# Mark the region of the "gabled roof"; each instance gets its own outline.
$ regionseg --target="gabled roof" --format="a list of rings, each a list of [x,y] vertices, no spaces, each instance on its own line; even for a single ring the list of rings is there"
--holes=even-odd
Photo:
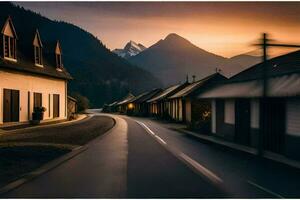
[[[22,33],[19,37],[17,44],[17,62],[12,62],[4,59],[2,54],[0,52],[0,69],[11,71],[18,71],[23,73],[27,73],[52,77],[62,79],[72,79],[71,75],[67,71],[63,66],[59,72],[56,67],[55,52],[55,48],[56,42],[43,41],[44,48],[43,49],[43,67],[39,67],[35,66],[34,57],[33,41],[36,34],[37,28],[28,28],[22,32]],[[0,27],[4,27],[5,23],[11,23],[13,27],[12,21],[10,17],[6,20],[0,16]]]
[[[148,93],[146,92],[143,93],[138,95],[133,98],[129,101],[128,102],[128,103],[132,103],[136,101]]]
[[[15,28],[12,22],[12,20],[10,16],[9,15],[5,22],[2,26],[2,30],[1,33],[4,34],[5,34],[6,31],[11,32],[16,39],[18,39],[17,32],[16,34]]]
[[[114,102],[107,105],[107,106],[111,107],[117,105],[118,102],[116,101]]]
[[[33,40],[33,44],[34,46],[43,47],[43,46],[40,36],[38,29],[36,29],[36,32]]]
[[[76,100],[75,98],[68,95],[67,98],[75,102],[77,102],[77,98]]]
[[[62,53],[61,46],[59,41],[56,42],[55,50],[55,54],[57,54],[61,55]]]
[[[145,92],[137,96],[130,101],[131,102],[138,103],[142,103],[148,100],[160,92],[161,92],[161,89],[153,89],[153,90]]]
[[[200,94],[197,98],[247,98],[262,97],[263,91],[263,85],[261,80],[250,80],[252,81],[237,82],[233,82],[226,84],[222,85],[218,85],[212,89],[206,91]],[[286,75],[273,77],[268,80],[268,84],[267,95],[269,97],[281,97],[300,96],[300,73],[290,74]]]
[[[158,88],[159,89],[154,89],[150,91],[136,101],[138,103],[142,103],[147,101],[152,98],[156,95],[162,91],[162,89]]]
[[[132,94],[130,93],[120,101],[116,104],[119,105],[121,105],[127,103],[133,99],[134,98],[136,97]]]
[[[300,96],[300,51],[297,51],[290,53],[268,60],[266,64],[268,73],[267,76],[267,96],[276,97]],[[248,69],[243,71],[229,79],[225,84],[216,86],[199,94],[197,98],[236,98],[238,97],[243,98],[258,97],[262,97],[263,93],[263,84],[262,77],[263,69],[263,65],[264,64],[260,63]]]
[[[300,50],[293,52],[273,58],[267,61],[266,63],[267,69],[267,73],[268,77],[272,77],[287,74],[298,72],[300,72]],[[229,79],[230,82],[245,81],[253,80],[257,79],[261,79],[263,75],[263,63],[259,63],[235,75]]]
[[[171,96],[169,97],[170,99],[184,97],[190,95],[196,91],[197,90],[201,88],[203,87],[201,86],[206,86],[210,83],[214,83],[226,80],[227,78],[224,76],[218,73],[215,73],[202,79],[198,81],[192,83],[188,85]]]
[[[179,84],[171,86],[167,88],[160,93],[154,96],[154,97],[147,101],[148,102],[152,102],[159,101],[165,98],[166,98],[171,95],[179,89],[180,89],[186,86],[188,84],[186,83],[182,84]]]

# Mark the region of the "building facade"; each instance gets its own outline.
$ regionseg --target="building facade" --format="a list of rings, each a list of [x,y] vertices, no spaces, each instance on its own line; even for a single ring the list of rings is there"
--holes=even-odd
[[[265,66],[267,75],[266,83],[266,99],[263,105],[263,82],[262,78],[263,68],[263,64],[256,65],[240,73],[233,77],[225,84],[219,85],[204,92],[198,95],[198,99],[208,99],[212,101],[212,114],[211,133],[217,136],[236,143],[260,149],[266,152],[270,152],[290,157],[296,159],[300,159],[300,128],[299,124],[300,118],[300,64],[299,59],[300,55],[300,51],[296,51],[285,55],[274,58],[268,61]],[[264,105],[265,109],[261,106]]]
[[[186,83],[183,84],[179,84],[171,86],[163,90],[152,98],[147,101],[149,104],[150,114],[153,116],[155,116],[168,119],[170,116],[169,117],[170,109],[170,105],[168,99],[168,97],[174,94],[175,93],[188,85],[187,81]]]
[[[72,78],[63,66],[62,59],[62,53],[60,44],[57,40],[49,46],[43,46],[43,42],[37,29],[33,30],[26,30],[28,38],[22,37],[19,41],[17,34],[18,27],[14,27],[12,19],[9,17],[1,24],[2,28],[1,35],[2,39],[0,43],[1,48],[0,55],[0,125],[10,123],[27,122],[32,120],[32,114],[35,107],[42,107],[46,108],[44,115],[44,120],[61,120],[67,118],[67,82]]]
[[[169,114],[174,121],[181,122],[192,123],[202,121],[203,116],[207,115],[211,112],[210,107],[210,101],[196,99],[197,94],[206,88],[211,87],[228,79],[219,73],[215,73],[198,81],[195,81],[187,85],[183,88],[168,98],[170,110],[169,109]]]

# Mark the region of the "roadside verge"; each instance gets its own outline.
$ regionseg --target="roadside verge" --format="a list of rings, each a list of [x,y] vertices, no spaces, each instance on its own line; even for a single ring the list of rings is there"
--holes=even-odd
[[[37,168],[34,170],[21,176],[18,180],[9,183],[0,189],[0,196],[12,190],[33,179],[49,171],[50,170],[55,168],[67,161],[78,155],[88,149],[89,145],[96,139],[98,139],[104,136],[108,133],[114,128],[116,123],[115,119],[108,117],[112,122],[110,125],[109,129],[105,129],[105,131],[101,133],[96,137],[90,140],[86,143],[82,145],[74,145],[67,145],[73,148],[70,153],[65,153],[65,154],[58,157],[53,160],[42,165],[42,167]],[[95,121],[93,122],[88,122],[93,124],[98,123],[98,118],[94,119],[90,119]],[[54,144],[45,143],[45,144],[55,146],[55,145],[59,147],[59,145],[54,143]],[[31,143],[31,145],[40,145],[43,143]],[[66,144],[61,144],[62,146],[66,146]],[[75,128],[69,127],[72,129],[77,129]],[[95,132],[96,130],[100,131],[96,128]],[[69,136],[73,138],[71,135]],[[95,129],[95,126],[94,128],[91,129]],[[85,131],[82,132],[85,133]]]
[[[171,129],[176,131],[196,138],[200,140],[214,144],[220,145],[231,149],[240,151],[254,155],[257,155],[258,153],[257,149],[234,143],[222,140],[212,136],[200,134],[180,128],[171,128]],[[281,155],[266,151],[263,153],[263,157],[270,160],[285,164],[289,166],[294,167],[300,169],[300,162],[295,160],[290,159]]]

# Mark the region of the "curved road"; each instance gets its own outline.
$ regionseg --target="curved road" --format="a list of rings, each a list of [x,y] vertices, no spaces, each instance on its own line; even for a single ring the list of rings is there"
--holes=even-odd
[[[115,127],[109,131],[105,135],[94,140],[90,143],[88,149],[77,156],[46,173],[6,194],[5,197],[24,198],[152,198],[182,198],[186,197],[195,198],[248,197],[260,197],[279,198],[291,195],[297,196],[299,176],[299,170],[266,161],[259,161],[248,155],[221,149],[212,145],[208,145],[169,129],[166,125],[149,119],[137,118],[132,118],[124,116],[111,115],[116,121]],[[289,180],[290,189],[283,189],[277,178],[281,178],[280,182]],[[271,167],[277,175],[270,172]],[[277,180],[277,185],[273,180]]]

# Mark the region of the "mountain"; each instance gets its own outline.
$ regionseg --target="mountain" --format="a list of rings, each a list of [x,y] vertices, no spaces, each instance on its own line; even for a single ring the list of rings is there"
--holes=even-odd
[[[213,73],[217,68],[225,71],[224,75],[228,76],[235,73],[236,69],[234,68],[244,68],[249,65],[257,59],[253,57],[245,55],[245,56],[242,55],[235,57],[229,59],[209,52],[196,46],[186,39],[174,33],[170,33],[165,39],[161,40],[137,55],[129,58],[129,62],[140,66],[152,73],[162,81],[165,85],[177,83],[184,80],[187,74],[190,76],[195,75],[197,79],[199,79]],[[234,66],[238,62],[239,67]],[[244,64],[244,60],[247,60],[246,64]]]
[[[125,58],[127,59],[140,53],[146,49],[146,47],[139,43],[140,44],[135,43],[137,42],[131,41],[127,43],[123,49],[116,49],[112,51],[121,57]]]
[[[230,77],[246,69],[247,68],[252,66],[260,62],[261,62],[261,57],[248,55],[244,54],[242,54],[230,58],[225,61],[221,69],[222,69],[222,72],[227,75],[226,76]]]
[[[11,3],[0,2],[0,19],[4,18],[11,17],[16,27],[19,40],[23,39],[30,39],[23,37],[29,34],[28,31],[38,27],[41,38],[43,42],[59,40],[62,46],[64,67],[70,72],[74,79],[69,84],[69,90],[70,94],[75,93],[79,93],[84,96],[88,97],[93,107],[100,107],[104,103],[108,103],[120,98],[125,95],[130,91],[134,93],[139,93],[160,86],[159,81],[150,73],[136,66],[131,64],[126,60],[118,56],[105,47],[99,39],[81,28],[72,24],[64,22],[51,20],[38,14],[15,5]]]

